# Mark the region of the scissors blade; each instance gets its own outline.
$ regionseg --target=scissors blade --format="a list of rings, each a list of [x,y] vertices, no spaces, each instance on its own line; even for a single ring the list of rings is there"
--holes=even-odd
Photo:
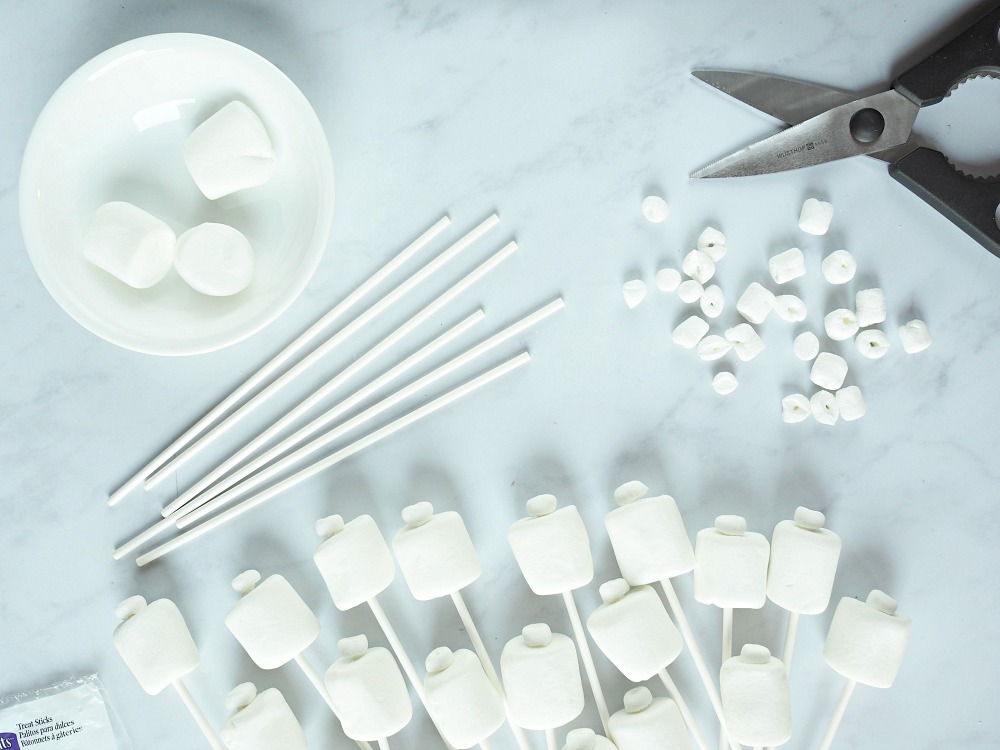
[[[899,94],[891,90],[880,94],[854,100],[818,115],[728,156],[692,174],[693,178],[745,176],[771,173],[811,166],[858,155],[882,152],[907,142],[919,107]],[[881,135],[870,142],[861,142],[852,137],[850,124],[853,116],[863,110],[874,110],[882,115],[885,125]]]
[[[720,91],[752,107],[768,114],[790,125],[796,125],[836,107],[854,101],[856,95],[829,88],[779,77],[744,72],[708,69],[692,70],[692,75]]]

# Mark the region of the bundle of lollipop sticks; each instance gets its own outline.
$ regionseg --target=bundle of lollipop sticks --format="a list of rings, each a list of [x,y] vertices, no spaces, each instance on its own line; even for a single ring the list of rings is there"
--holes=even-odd
[[[517,369],[531,360],[526,349],[372,430],[369,426],[394,407],[421,396],[430,387],[564,308],[563,299],[555,299],[373,403],[348,419],[342,419],[486,318],[481,307],[321,412],[304,426],[283,437],[298,422],[314,414],[342,388],[378,360],[398,348],[419,328],[494,270],[518,249],[511,240],[372,346],[361,353],[322,386],[164,506],[161,519],[118,547],[113,554],[118,560],[176,527],[182,532],[136,557],[140,567],[219,527],[303,481]],[[110,495],[107,504],[114,506],[135,490],[156,488],[257,409],[432,277],[500,224],[499,216],[492,214],[338,329],[328,331],[394,273],[438,238],[452,223],[447,216],[438,221],[289,344]],[[309,352],[292,364],[297,355],[315,345]],[[333,446],[332,454],[319,453]]]

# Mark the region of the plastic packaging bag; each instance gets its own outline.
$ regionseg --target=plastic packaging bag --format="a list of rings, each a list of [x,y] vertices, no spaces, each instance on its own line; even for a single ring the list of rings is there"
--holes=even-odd
[[[44,748],[48,750],[131,750],[131,744],[119,720],[112,710],[103,686],[95,674],[80,678],[71,679],[43,689],[0,699],[0,750],[24,750],[28,748]]]

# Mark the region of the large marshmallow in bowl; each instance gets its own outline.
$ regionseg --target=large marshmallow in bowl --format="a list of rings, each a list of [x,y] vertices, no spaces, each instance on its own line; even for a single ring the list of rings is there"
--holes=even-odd
[[[242,102],[232,101],[198,126],[187,139],[182,149],[183,160],[196,184],[207,198],[214,200],[241,190],[262,185],[271,178],[277,167],[276,157],[265,126],[256,113]]]
[[[740,516],[724,515],[716,518],[714,526],[697,532],[695,545],[694,594],[696,600],[704,604],[713,604],[721,608],[762,608],[766,600],[766,581],[769,556],[769,542],[763,535],[746,531],[746,520]]]
[[[225,224],[206,222],[189,229],[180,236],[177,241],[174,265],[181,278],[197,291],[208,296],[231,296],[244,290],[252,282],[255,266],[254,250],[246,237],[236,229]]]
[[[482,566],[464,521],[458,513],[450,511],[435,514],[430,502],[421,502],[402,509],[402,516],[406,526],[395,535],[392,545],[401,571],[413,596],[422,601],[450,595],[470,584],[482,575]]]
[[[846,678],[874,687],[887,688],[892,685],[898,673],[909,638],[911,622],[908,617],[898,614],[896,601],[880,590],[872,590],[864,602],[848,597],[842,598],[835,611],[825,643],[823,655],[829,666]]]
[[[594,566],[587,532],[578,509],[572,505],[557,509],[557,499],[551,495],[540,495],[527,500],[526,507],[529,516],[513,523],[507,533],[508,541],[523,575],[532,591],[537,595],[560,594],[588,585],[594,575]]]
[[[226,707],[234,712],[221,728],[219,735],[227,750],[256,750],[260,748],[280,747],[284,750],[307,750],[307,740],[299,723],[280,691],[272,687],[258,694],[253,683],[243,683],[232,690],[226,698]]]
[[[512,639],[505,645],[500,658],[500,669],[508,703],[508,711],[511,721],[517,726],[534,730],[552,729],[567,724],[583,712],[585,701],[577,652],[573,640],[566,635],[555,633],[544,622],[525,626],[521,635]]]
[[[669,750],[690,750],[691,744],[689,734],[681,713],[675,702],[668,698],[653,698],[648,688],[641,686],[629,690],[624,697],[624,708],[611,716],[609,722],[609,734],[619,750],[647,750],[651,748],[663,748]]]
[[[148,604],[142,596],[133,596],[118,605],[115,611],[122,621],[113,633],[114,646],[141,686],[148,694],[155,695],[196,668],[200,660],[199,653],[181,613],[171,600],[161,599]]]
[[[129,286],[139,289],[149,288],[163,279],[173,265],[176,238],[172,229],[158,218],[127,202],[115,201],[100,206],[90,218],[83,236],[83,255],[90,262]]]

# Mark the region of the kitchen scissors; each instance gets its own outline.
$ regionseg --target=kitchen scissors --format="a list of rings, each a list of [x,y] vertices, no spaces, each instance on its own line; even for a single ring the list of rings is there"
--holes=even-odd
[[[859,98],[842,91],[768,75],[709,69],[694,70],[691,74],[715,88],[792,126],[787,129],[745,148],[691,174],[692,178],[745,176],[772,173],[814,165],[858,155],[867,155],[887,162],[890,174],[995,255],[1000,256],[1000,179],[975,177],[959,172],[941,152],[919,145],[911,131],[919,109],[939,102],[962,82],[980,76],[1000,77],[1000,5],[996,6],[936,51],[896,78],[887,92]]]

